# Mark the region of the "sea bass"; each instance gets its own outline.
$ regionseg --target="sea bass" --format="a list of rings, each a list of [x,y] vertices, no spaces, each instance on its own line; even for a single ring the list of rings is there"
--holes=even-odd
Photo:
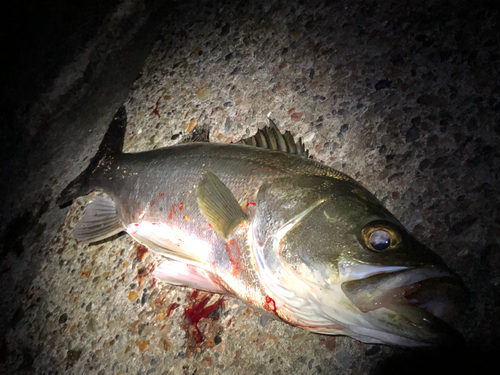
[[[349,336],[366,343],[378,343],[403,346],[425,346],[452,343],[462,338],[452,326],[468,301],[468,290],[460,278],[447,267],[441,258],[411,236],[397,219],[368,191],[347,175],[307,158],[302,142],[295,143],[289,132],[282,134],[275,125],[266,128],[239,144],[219,144],[204,142],[192,142],[141,153],[121,153],[127,117],[123,106],[115,116],[96,155],[86,170],[61,193],[57,203],[62,207],[77,197],[96,191],[104,192],[108,197],[94,196],[72,234],[77,240],[88,243],[99,241],[124,231],[151,250],[168,258],[155,269],[154,276],[165,282],[238,297],[251,306],[263,310],[287,323],[321,334]]]

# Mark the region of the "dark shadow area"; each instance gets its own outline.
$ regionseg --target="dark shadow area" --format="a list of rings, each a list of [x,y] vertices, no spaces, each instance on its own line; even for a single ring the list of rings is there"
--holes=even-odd
[[[385,4],[367,1],[353,19],[344,16],[345,28],[359,31],[359,40],[370,31],[369,52],[353,43],[348,45],[360,68],[352,68],[353,74],[362,70],[359,80],[367,85],[373,80],[373,98],[364,99],[379,112],[394,105],[394,130],[375,124],[387,135],[386,169],[397,179],[404,174],[400,168],[411,155],[422,153],[422,159],[418,165],[421,174],[442,182],[443,190],[419,187],[420,195],[413,200],[426,215],[421,219],[432,224],[420,226],[420,234],[430,245],[451,247],[449,258],[464,266],[460,270],[477,303],[468,312],[464,333],[469,343],[461,348],[404,350],[391,348],[391,355],[364,372],[372,374],[486,374],[498,372],[500,291],[498,286],[500,251],[500,225],[497,187],[499,153],[488,137],[480,134],[488,128],[500,135],[500,91],[494,72],[499,70],[498,33],[486,26],[499,6],[493,1],[479,3],[443,1],[430,2],[423,12],[418,6],[407,18],[398,19],[398,8],[412,7],[418,0],[392,4],[386,18],[372,19]],[[101,32],[100,28],[122,1],[116,0],[30,0],[26,2],[15,1],[0,16],[3,58],[0,74],[0,275],[6,279],[0,299],[0,374],[7,368],[23,373],[41,371],[32,364],[42,351],[40,347],[13,344],[6,332],[18,329],[28,320],[24,311],[40,310],[41,300],[31,299],[31,282],[40,270],[40,259],[47,258],[47,243],[36,243],[44,232],[55,233],[54,227],[65,221],[53,219],[48,230],[42,216],[54,209],[55,199],[62,189],[53,187],[63,179],[71,180],[78,175],[74,165],[91,163],[90,146],[98,145],[115,111],[126,99],[163,25],[165,12],[173,1],[144,0],[145,8],[157,7],[141,30],[129,33],[138,17],[124,18],[114,44],[106,45],[107,51],[93,50],[91,60],[81,79],[54,103],[43,103],[39,97],[48,93],[55,79],[83,48]],[[221,58],[220,80],[232,82],[239,76],[251,74],[259,70],[245,70],[245,49],[260,41],[248,37],[244,21],[220,23],[210,26],[201,7],[196,14],[198,29],[205,25],[225,42],[225,34],[232,33],[227,54]],[[304,13],[303,18],[288,24],[287,35],[301,35],[298,31],[303,23],[312,47],[322,50],[325,56],[336,56],[321,36],[330,37],[341,45],[337,34],[341,28],[328,28],[322,19],[332,15]],[[243,0],[238,10],[258,21],[260,16],[266,19],[264,48],[279,27],[278,7],[264,14],[245,12]],[[348,104],[349,97],[332,90],[316,101],[331,100],[332,104],[325,122],[327,127],[351,109],[340,108],[330,96],[337,95]],[[324,80],[327,85],[335,74],[352,74],[346,70],[349,63],[331,58]],[[404,154],[402,146],[392,147],[400,127],[411,122],[412,126],[400,142],[414,143],[413,149]],[[204,44],[209,35],[201,32],[198,59],[219,51],[221,46]],[[39,195],[23,196],[18,187],[38,172],[36,190]],[[291,45],[271,53],[283,57],[283,68],[296,47],[305,42],[291,38]],[[66,354],[66,371],[88,353],[73,347]],[[15,265],[29,260],[25,278],[13,278]],[[242,60],[242,73],[231,69],[223,77],[221,69],[234,60]],[[307,100],[308,92],[294,81],[300,105]],[[306,83],[321,74],[315,64],[303,77]],[[367,347],[366,355],[379,361],[380,346]],[[428,94],[434,86],[425,80],[440,82],[442,93],[436,96]],[[471,176],[485,181],[474,190],[475,182],[460,175],[463,169]],[[447,82],[438,73],[446,69],[456,69]],[[453,198],[453,189],[470,184],[461,196]],[[383,92],[401,96],[396,101],[382,100]],[[324,141],[342,146],[342,127],[337,138]],[[411,119],[412,106],[422,109],[423,115]],[[413,198],[394,189],[393,195],[406,201]],[[449,148],[454,152],[428,152],[434,142],[438,150]],[[29,110],[33,104],[47,105],[47,110]],[[442,129],[438,135],[426,136],[434,126]],[[455,101],[457,97],[471,107],[461,109]],[[39,321],[41,326],[54,317],[44,314]],[[122,233],[95,243],[99,245],[120,237]],[[485,232],[489,241],[484,248],[479,247]],[[453,44],[442,44],[451,31]],[[231,50],[241,37],[241,50]],[[383,52],[386,40],[395,41],[386,48],[391,52]],[[364,54],[373,55],[373,59],[363,63]],[[381,144],[378,153],[386,153],[386,144]],[[467,236],[467,231],[477,231],[478,236]],[[184,38],[183,31],[170,38]],[[471,89],[461,82],[469,82],[476,87]],[[281,68],[277,61],[275,69],[277,76]],[[275,86],[271,95],[281,95]],[[358,90],[354,79],[347,82]],[[129,44],[120,42],[130,35]],[[68,211],[56,212],[62,218]],[[386,62],[380,56],[391,55]],[[310,52],[315,59],[320,52]],[[461,74],[472,78],[463,81]],[[322,26],[315,35],[316,24]],[[400,76],[408,80],[397,83]],[[475,169],[484,171],[477,177]],[[402,110],[397,103],[406,103]],[[435,25],[442,27],[437,34]],[[339,359],[333,356],[332,365]]]
[[[2,67],[0,71],[0,119],[2,126],[0,134],[0,159],[3,163],[0,167],[0,186],[7,182],[17,181],[25,177],[28,171],[22,167],[26,162],[26,154],[29,149],[30,132],[26,125],[29,114],[28,107],[37,97],[46,92],[64,65],[70,63],[76,52],[80,49],[94,36],[104,19],[119,1],[77,0],[72,2],[62,1],[14,1],[9,4],[9,11],[3,11],[0,23],[0,33],[3,37],[2,48],[3,52]],[[39,127],[42,132],[51,125],[49,119]]]
[[[377,367],[370,372],[371,375],[402,374],[408,375],[461,374],[492,374],[498,372],[498,360],[497,356],[500,349],[500,345],[492,346],[473,345],[463,347],[451,348],[417,349],[409,350],[395,350],[392,356],[380,362]],[[499,342],[500,336],[496,335],[495,342]]]
[[[77,145],[84,144],[90,130],[97,128],[100,122],[106,124],[126,98],[132,85],[158,37],[163,24],[163,15],[171,1],[146,1],[144,8],[121,9],[119,0],[81,0],[71,1],[44,1],[12,1],[8,10],[0,12],[0,34],[2,38],[2,65],[0,72],[0,193],[0,273],[5,287],[0,294],[0,373],[15,368],[17,373],[34,373],[33,360],[38,354],[38,348],[9,345],[7,334],[25,324],[26,312],[43,302],[40,297],[33,301],[30,286],[49,247],[39,239],[47,228],[41,217],[54,208],[49,181],[42,187],[33,176],[51,163],[60,152],[61,146],[70,141]],[[63,70],[80,55],[86,53],[90,56],[81,77],[73,81],[70,89],[51,102],[46,97]],[[108,40],[101,35],[106,27],[119,34]],[[75,361],[79,355],[76,351],[69,351],[67,362]],[[30,198],[23,195],[23,187],[35,191]],[[110,20],[117,12],[121,17],[117,26]],[[73,155],[68,163],[75,163],[77,157]],[[85,119],[79,122],[83,112]],[[75,135],[74,128],[81,132]]]

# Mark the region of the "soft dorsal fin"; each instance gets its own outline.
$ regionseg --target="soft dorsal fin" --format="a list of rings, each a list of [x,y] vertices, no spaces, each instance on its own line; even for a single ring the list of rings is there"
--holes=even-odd
[[[295,154],[307,158],[309,157],[309,153],[305,148],[301,138],[296,143],[291,133],[287,130],[283,135],[279,130],[273,120],[269,118],[270,125],[258,130],[254,136],[242,139],[238,143],[263,148]]]

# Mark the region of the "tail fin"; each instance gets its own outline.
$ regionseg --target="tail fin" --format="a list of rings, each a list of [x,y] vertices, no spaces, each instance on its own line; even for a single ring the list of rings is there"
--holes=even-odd
[[[90,191],[90,179],[94,171],[103,159],[122,153],[123,144],[127,122],[127,116],[125,107],[121,106],[116,113],[102,141],[97,153],[92,159],[88,167],[62,191],[57,199],[57,203],[61,208],[70,205],[72,200],[80,196],[87,195]]]

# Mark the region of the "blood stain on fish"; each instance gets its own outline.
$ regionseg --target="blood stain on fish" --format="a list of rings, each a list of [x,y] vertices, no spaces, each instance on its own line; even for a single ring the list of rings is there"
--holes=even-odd
[[[174,214],[175,215],[176,213],[176,205],[174,204],[172,204],[168,217],[169,220],[171,220]]]
[[[273,311],[277,316],[277,310],[275,300],[268,296],[266,296],[265,300],[267,305],[265,307],[266,310],[271,311]],[[272,303],[272,307],[271,305]]]
[[[164,196],[164,193],[159,193],[157,198],[156,196],[150,203],[150,207],[152,207],[157,203],[158,199]],[[161,207],[160,210],[161,212]]]
[[[132,232],[130,234],[132,235],[136,233],[137,233],[139,226],[139,224],[137,223],[132,224],[134,225],[136,229]]]
[[[233,240],[230,240],[226,242],[226,251],[228,254],[229,260],[232,266],[231,274],[235,277],[239,269],[240,250],[239,246],[237,242]]]

